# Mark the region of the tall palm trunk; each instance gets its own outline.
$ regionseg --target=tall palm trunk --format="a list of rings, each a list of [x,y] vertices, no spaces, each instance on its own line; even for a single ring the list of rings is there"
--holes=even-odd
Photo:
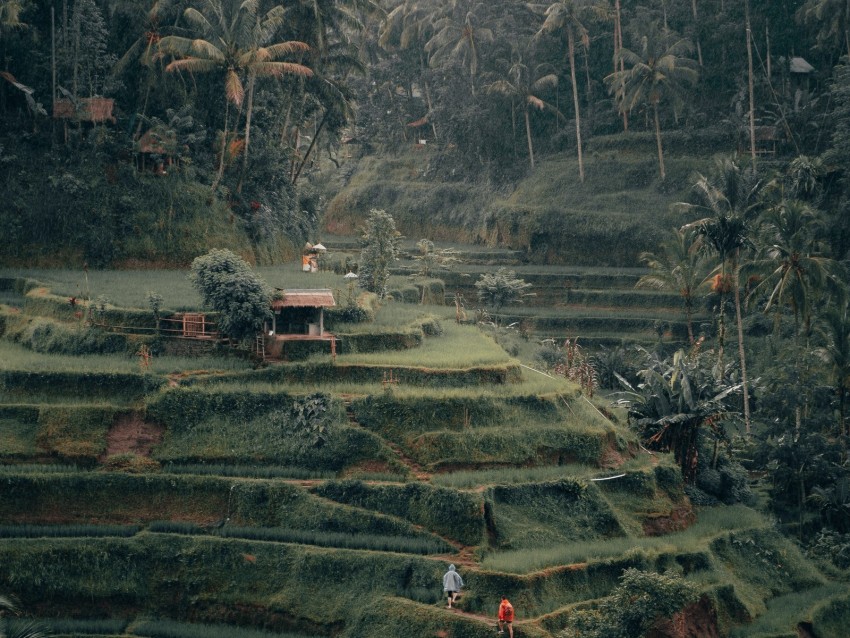
[[[614,34],[615,44],[615,72],[624,70],[624,60],[618,54],[623,47],[622,25],[620,0],[615,0],[615,30]],[[624,132],[628,132],[628,111],[624,110],[622,113]]]
[[[745,431],[748,437],[751,429],[750,420],[750,412],[748,386],[742,322],[739,282],[739,267],[737,255],[734,255],[732,265],[734,281],[733,281],[738,339],[738,346],[741,371],[741,377],[743,397],[743,407],[745,427]]]
[[[656,135],[657,149],[659,162],[660,176],[662,181],[666,180],[666,174],[663,155],[663,151],[659,115],[657,102],[653,102],[653,112]]]
[[[694,334],[693,329],[693,312],[692,301],[690,297],[685,298],[685,310],[687,330],[689,342],[689,345],[693,346],[695,342]]]
[[[527,140],[530,162],[531,167],[533,170],[535,165],[534,160],[534,156],[531,133],[529,112],[527,106],[524,113],[525,117],[525,125],[527,137]]]
[[[754,165],[756,161],[755,126],[754,109],[755,111],[754,89],[754,81],[751,26],[750,17],[750,5],[749,0],[745,0],[746,45],[747,49],[748,65],[748,81],[749,103],[749,124],[750,142],[751,158]]]
[[[567,28],[567,32],[571,81],[575,113],[576,131],[579,171],[581,183],[585,181],[585,175],[583,161],[581,133],[580,111],[575,68],[574,34],[571,28]]]
[[[698,10],[697,5],[697,0],[692,0],[692,14],[694,22],[695,30],[695,42],[698,59],[699,66],[703,68],[703,59],[700,40],[698,32],[699,26]]]
[[[225,155],[227,146],[229,115],[229,108],[230,102],[226,99],[225,123],[220,156],[219,167],[211,189],[214,193],[223,177],[225,162]]]
[[[241,193],[243,184],[248,168],[248,158],[253,107],[253,102],[256,74],[251,72],[248,79],[248,96],[245,127],[245,143],[243,153],[243,161],[242,172],[237,187],[237,193]]]

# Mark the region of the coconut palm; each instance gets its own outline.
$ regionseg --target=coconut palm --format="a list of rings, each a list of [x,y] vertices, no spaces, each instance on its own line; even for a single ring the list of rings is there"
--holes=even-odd
[[[822,47],[837,46],[844,47],[846,54],[850,56],[850,0],[807,0],[797,13],[798,20],[818,28],[817,37],[818,45]]]
[[[4,0],[0,2],[0,36],[4,29],[24,28],[26,24],[20,20],[24,7],[24,2],[21,0]]]
[[[685,311],[689,343],[693,345],[695,341],[692,324],[694,305],[698,292],[704,287],[710,270],[709,262],[702,251],[698,234],[691,229],[673,229],[671,234],[661,245],[661,252],[657,254],[648,252],[641,253],[640,260],[652,270],[651,274],[643,275],[638,281],[635,287],[675,291],[681,296]]]
[[[575,67],[575,54],[576,40],[588,50],[590,43],[589,33],[585,23],[588,18],[596,17],[604,20],[607,16],[607,4],[599,0],[559,0],[549,6],[546,11],[544,23],[539,33],[561,34],[566,36],[568,49],[568,57],[575,115],[577,147],[580,180],[584,182],[585,176],[581,132],[581,121]]]
[[[846,418],[846,403],[847,393],[850,388],[850,318],[847,304],[831,306],[827,311],[820,315],[817,330],[825,345],[818,347],[815,351],[816,355],[828,366],[830,376],[835,389],[839,407],[838,432],[839,436],[847,437],[848,433]]]
[[[841,271],[839,263],[821,254],[821,244],[814,239],[819,223],[815,210],[803,201],[782,201],[765,213],[762,225],[763,232],[762,245],[756,258],[748,266],[748,270],[762,279],[750,293],[751,298],[766,297],[764,312],[775,309],[778,324],[782,308],[790,308],[794,316],[795,328],[799,338],[798,347],[802,349],[811,332],[811,323],[816,305],[831,293],[838,298],[842,295],[842,289],[838,282]],[[798,436],[801,429],[803,405],[796,405],[795,410],[795,428]],[[797,362],[802,361],[803,357],[797,356]]]
[[[0,638],[43,638],[47,635],[44,629],[32,621],[17,622],[10,627],[6,625],[5,615],[16,615],[20,613],[19,607],[15,598],[11,596],[0,594]]]
[[[530,113],[532,109],[541,110],[546,109],[558,113],[555,107],[540,97],[543,90],[557,86],[557,76],[549,64],[536,65],[533,69],[524,63],[521,55],[515,54],[513,60],[508,68],[504,78],[487,85],[486,89],[487,93],[496,93],[510,98],[512,106],[518,101],[524,105],[523,110],[530,164],[534,168],[534,154],[530,122]]]
[[[429,64],[433,67],[438,67],[450,61],[458,60],[469,69],[471,93],[475,96],[475,78],[478,72],[481,45],[492,42],[494,38],[493,30],[479,25],[480,20],[477,14],[485,7],[484,3],[475,3],[462,15],[458,4],[453,4],[448,15],[439,18],[433,23],[434,34],[425,45],[425,50],[429,55]]]
[[[647,31],[639,39],[637,52],[624,48],[620,49],[618,56],[627,68],[608,75],[605,80],[618,105],[620,113],[630,112],[637,106],[644,105],[652,109],[657,144],[660,178],[666,179],[660,126],[659,107],[663,102],[670,102],[676,109],[684,102],[685,89],[696,82],[698,76],[697,63],[689,57],[694,47],[689,40],[677,36],[671,31],[658,28],[657,23],[652,23]]]
[[[747,433],[750,429],[749,392],[748,388],[740,292],[740,252],[752,246],[750,222],[763,207],[762,193],[766,185],[753,168],[743,168],[732,159],[722,159],[717,162],[714,180],[699,175],[693,189],[696,203],[679,204],[680,208],[703,214],[703,218],[688,225],[701,235],[707,247],[716,252],[719,258],[719,275],[715,281],[714,290],[719,294],[718,317],[718,367],[722,366],[725,337],[725,294],[731,290],[734,296],[744,407],[744,420]]]
[[[167,19],[174,20],[179,0],[155,0],[149,9],[145,11],[137,7],[126,7],[127,12],[132,10],[135,18],[138,13],[143,14],[137,22],[143,25],[143,31],[116,63],[112,70],[113,75],[119,76],[134,64],[139,64],[146,70],[144,83],[145,87],[145,93],[140,112],[141,116],[135,134],[139,134],[146,114],[150,94],[157,81],[154,71],[158,62],[162,62],[157,48],[162,36],[162,24]]]
[[[791,309],[798,332],[802,326],[801,336],[808,337],[816,303],[826,295],[839,297],[843,294],[838,280],[842,270],[839,263],[823,254],[821,243],[815,240],[818,231],[819,221],[816,211],[804,201],[782,201],[765,213],[762,226],[764,233],[760,252],[747,269],[762,277],[750,296],[766,295],[764,312],[774,309],[777,313],[786,307]]]
[[[228,109],[231,103],[241,110],[246,93],[243,79],[247,79],[247,102],[243,163],[247,164],[255,82],[258,76],[279,76],[286,74],[305,76],[312,75],[312,70],[303,64],[281,60],[287,55],[308,50],[308,45],[299,41],[287,41],[268,44],[283,23],[284,7],[278,4],[261,16],[258,12],[259,0],[204,0],[201,10],[190,8],[184,12],[184,16],[198,37],[166,36],[159,41],[159,50],[177,57],[165,67],[168,72],[184,71],[203,73],[224,71],[226,104]],[[218,173],[213,184],[214,189],[223,177],[229,113],[226,109],[224,134]]]

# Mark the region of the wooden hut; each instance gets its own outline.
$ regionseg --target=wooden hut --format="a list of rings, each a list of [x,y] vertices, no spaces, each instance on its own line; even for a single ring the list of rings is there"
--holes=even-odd
[[[96,123],[110,122],[115,123],[116,119],[113,114],[114,100],[110,98],[94,97],[90,98],[80,98],[75,102],[69,99],[59,99],[54,102],[53,115],[54,119],[68,119]]]
[[[266,324],[264,338],[264,356],[274,358],[285,358],[284,346],[286,342],[302,340],[327,341],[331,342],[331,354],[335,356],[336,346],[335,336],[324,331],[324,307],[335,307],[336,303],[331,289],[283,289],[279,298],[272,301],[272,322]]]
[[[144,171],[149,166],[157,175],[166,175],[166,166],[171,167],[177,146],[176,132],[155,127],[143,134],[136,143],[136,148],[138,160],[138,169]]]

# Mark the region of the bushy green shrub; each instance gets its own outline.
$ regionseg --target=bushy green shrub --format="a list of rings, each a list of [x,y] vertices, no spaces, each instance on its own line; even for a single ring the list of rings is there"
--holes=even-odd
[[[135,401],[155,391],[165,384],[165,379],[150,374],[115,372],[91,372],[83,370],[76,372],[49,371],[33,372],[21,370],[0,370],[0,388],[8,398],[25,398],[39,395],[53,397],[73,397],[77,400],[87,398],[100,398],[112,401]]]
[[[623,574],[619,585],[611,594],[591,609],[576,610],[571,619],[571,628],[562,634],[563,638],[578,636],[589,638],[638,638],[644,636],[662,620],[670,619],[673,615],[698,599],[699,595],[696,586],[673,574],[658,574],[628,568]]]
[[[9,330],[7,337],[36,352],[43,353],[75,355],[117,353],[124,352],[128,354],[135,344],[129,345],[126,336],[107,332],[91,326],[71,325],[44,318],[35,318],[16,330]]]
[[[268,285],[260,277],[254,273],[246,262],[231,251],[219,249],[197,258],[192,263],[190,280],[201,295],[205,306],[219,313],[218,328],[221,334],[239,341],[250,338],[259,333],[264,320],[271,318],[270,304],[272,292]]]
[[[831,563],[841,569],[850,569],[850,534],[841,534],[832,530],[825,530],[818,533],[814,540],[807,549],[807,555],[812,558],[822,561]]]

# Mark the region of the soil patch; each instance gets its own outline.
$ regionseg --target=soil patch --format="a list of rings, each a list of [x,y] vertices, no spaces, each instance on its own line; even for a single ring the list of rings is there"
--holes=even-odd
[[[159,425],[147,422],[136,411],[118,416],[107,433],[107,448],[104,458],[114,455],[132,453],[138,456],[149,457],[153,448],[162,441],[164,433],[164,427]]]

